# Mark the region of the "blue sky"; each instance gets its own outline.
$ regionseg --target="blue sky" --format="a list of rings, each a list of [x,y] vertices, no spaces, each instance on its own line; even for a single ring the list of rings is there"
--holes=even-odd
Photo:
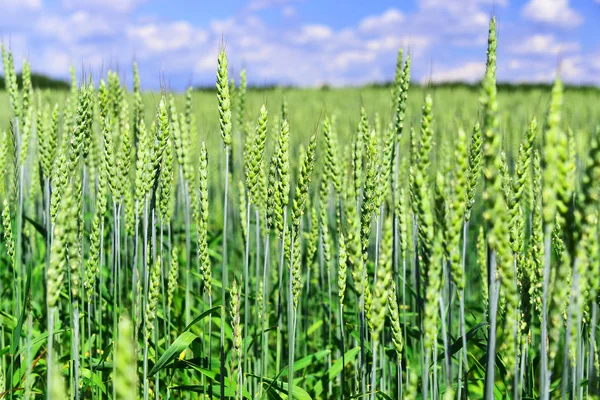
[[[276,83],[312,86],[326,83],[338,86],[389,80],[393,77],[396,52],[401,46],[410,51],[413,61],[413,79],[420,81],[474,81],[480,79],[484,70],[487,25],[491,15],[496,15],[499,23],[498,78],[503,81],[551,81],[558,70],[566,82],[600,84],[600,0],[351,0],[341,1],[319,0],[112,0],[0,0],[0,38],[5,43],[9,43],[18,61],[26,58],[31,61],[33,70],[66,79],[68,68],[72,65],[80,72],[97,76],[108,69],[118,69],[127,82],[131,82],[131,64],[134,59],[139,63],[143,87],[155,89],[163,85],[179,90],[189,85],[210,85],[214,82],[217,51],[224,41],[233,74],[246,67],[250,82],[255,84]]]

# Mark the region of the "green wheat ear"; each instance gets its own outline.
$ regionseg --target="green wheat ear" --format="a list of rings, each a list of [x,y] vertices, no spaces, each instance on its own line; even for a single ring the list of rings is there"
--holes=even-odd
[[[300,226],[300,221],[305,209],[308,196],[309,185],[311,180],[315,162],[316,142],[316,134],[313,134],[310,139],[309,147],[301,163],[295,195],[293,202],[292,215],[292,232],[294,240],[298,242],[298,248],[300,248],[299,238]],[[297,307],[299,296],[302,286],[301,266],[299,261],[301,257],[295,255],[292,273],[293,278],[292,287],[294,302],[294,307]],[[297,254],[301,253],[298,250]]]
[[[273,206],[273,215],[274,225],[279,236],[283,238],[284,230],[284,212],[287,207],[289,202],[290,180],[289,142],[289,125],[287,120],[283,120],[279,136],[277,151],[277,158],[275,161],[276,171],[278,178],[275,194],[275,203]]]
[[[387,218],[383,230],[383,239],[381,245],[380,264],[377,273],[371,308],[371,316],[369,323],[374,341],[379,342],[381,334],[385,322],[390,286],[392,279],[393,247],[393,239],[391,218]]]
[[[561,201],[565,195],[562,193],[566,188],[567,170],[566,172],[568,158],[567,149],[567,136],[560,127],[561,117],[561,110],[563,99],[563,93],[562,82],[557,78],[554,83],[552,93],[550,108],[546,125],[545,136],[545,143],[543,156],[545,165],[549,165],[556,166],[556,169],[550,168],[544,168],[543,182],[544,222],[547,226],[553,223],[557,209],[560,213],[567,206]],[[558,164],[565,162],[562,166]]]
[[[460,234],[463,224],[465,203],[467,199],[468,181],[468,150],[466,144],[466,134],[461,127],[457,134],[454,160],[455,164],[453,177],[451,182],[450,209],[450,218],[448,234],[448,245],[451,256],[452,277],[459,290],[464,289],[464,279],[459,248],[460,240]]]
[[[4,236],[6,247],[7,255],[9,256],[10,264],[13,269],[16,265],[15,254],[15,245],[12,230],[12,223],[11,216],[8,199],[5,196],[3,200],[2,215],[2,222],[4,230]]]
[[[261,186],[260,182],[263,166],[263,162],[266,143],[266,139],[268,118],[268,113],[266,107],[262,104],[256,126],[248,161],[249,165],[247,171],[247,178],[246,182],[250,196],[249,197],[250,202],[261,208],[264,206],[261,203],[263,198],[261,191]]]
[[[69,258],[70,253],[69,248],[74,247],[77,236],[78,214],[78,207],[72,185],[68,183],[63,194],[60,208],[54,228],[54,235],[52,245],[50,261],[50,266],[48,270],[48,279],[47,302],[48,308],[52,308],[56,307],[64,282],[64,278],[70,261]]]
[[[467,193],[464,216],[466,224],[470,219],[472,209],[475,203],[475,198],[478,185],[481,178],[482,162],[482,136],[479,122],[475,123],[471,137],[471,141],[469,149],[469,157],[468,180]]]
[[[396,284],[395,280],[391,279],[388,295],[388,310],[390,319],[392,334],[392,341],[396,354],[398,366],[402,361],[402,354],[404,343],[400,322]]]
[[[216,85],[217,89],[218,106],[220,129],[221,134],[225,147],[230,147],[231,143],[231,131],[232,127],[231,122],[231,103],[229,90],[228,73],[228,63],[226,54],[224,50],[221,50],[218,56],[217,81]]]
[[[210,298],[212,292],[211,269],[211,265],[208,250],[208,222],[209,212],[208,189],[208,156],[205,144],[206,143],[202,142],[200,152],[200,160],[198,170],[199,193],[200,209],[197,224],[198,250],[198,255],[200,262],[200,268],[203,278],[204,288]]]
[[[239,180],[238,183],[239,210],[240,216],[240,221],[242,236],[242,240],[245,244],[248,233],[248,229],[247,222],[248,221],[246,209],[247,208],[246,193],[245,186],[243,180]]]
[[[340,195],[342,191],[341,172],[339,169],[338,153],[337,134],[335,130],[335,117],[326,117],[323,126],[323,131],[325,143],[325,165],[324,176],[329,178],[332,182],[335,190],[338,195]]]
[[[240,82],[239,87],[237,93],[237,124],[238,128],[243,127],[245,123],[246,113],[246,104],[247,82],[247,77],[246,70],[242,69],[240,73]]]
[[[172,250],[171,259],[171,263],[169,271],[168,279],[167,294],[167,305],[169,309],[172,307],[175,292],[177,288],[179,275],[179,268],[178,251],[177,246],[173,246]]]
[[[154,321],[157,316],[157,309],[160,293],[161,258],[157,257],[153,265],[150,262],[150,254],[148,255],[147,268],[151,269],[150,285],[148,292],[148,298],[146,310],[146,317],[144,333],[144,339],[146,343],[149,343],[154,327]]]

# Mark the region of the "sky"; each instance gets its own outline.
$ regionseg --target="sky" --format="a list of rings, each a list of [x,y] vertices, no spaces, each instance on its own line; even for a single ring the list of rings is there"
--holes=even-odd
[[[143,87],[150,89],[164,87],[180,90],[190,85],[214,85],[218,50],[224,46],[229,58],[230,72],[235,76],[245,67],[250,84],[279,84],[307,86],[331,85],[339,86],[388,81],[393,78],[397,51],[401,47],[411,54],[413,79],[421,82],[462,81],[475,82],[484,74],[487,30],[490,17],[496,15],[498,23],[498,80],[515,82],[549,82],[559,73],[563,80],[575,84],[600,84],[600,0],[308,0],[0,0],[0,40],[11,47],[18,65],[25,59],[30,60],[33,71],[67,79],[70,65],[80,73],[97,77],[109,69],[118,70],[126,83],[131,84],[131,65],[134,60],[138,63]]]

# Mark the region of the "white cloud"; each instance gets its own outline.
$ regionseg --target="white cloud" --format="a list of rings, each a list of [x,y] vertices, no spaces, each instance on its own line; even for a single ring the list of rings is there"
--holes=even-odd
[[[587,80],[588,75],[586,66],[584,66],[583,58],[580,56],[575,56],[563,59],[560,64],[558,69],[558,73],[560,74],[561,78],[573,82],[582,82]]]
[[[28,10],[38,10],[42,8],[42,0],[0,0],[0,7],[4,10],[17,10],[21,9]]]
[[[458,11],[467,7],[479,6],[484,5],[492,6],[497,5],[504,7],[508,6],[508,0],[419,0],[419,5],[424,8],[430,8],[445,9],[454,11]]]
[[[35,30],[41,35],[51,39],[66,43],[74,43],[83,39],[89,38],[100,35],[111,35],[115,33],[115,27],[110,20],[89,13],[85,11],[77,11],[67,16],[51,15],[46,15],[38,19],[35,25]]]
[[[392,35],[388,36],[384,36],[373,40],[369,40],[365,42],[365,47],[369,50],[381,53],[395,54],[398,50],[400,48],[408,49],[413,57],[422,55],[429,49],[433,43],[431,37],[416,35],[409,35],[397,36]]]
[[[298,34],[294,34],[291,40],[299,44],[304,44],[318,42],[327,40],[331,38],[334,32],[328,26],[322,25],[305,25]]]
[[[284,6],[296,0],[250,0],[245,8],[252,11],[256,11],[273,7],[278,6]]]
[[[545,34],[537,34],[521,40],[519,43],[515,44],[509,49],[512,53],[528,55],[543,55],[554,56],[566,53],[578,52],[580,49],[580,44],[576,42],[559,42],[553,35]]]
[[[560,61],[551,60],[513,59],[508,64],[508,68],[513,72],[509,75],[510,81],[527,82],[552,82],[558,75],[564,81],[574,84],[581,84],[598,83],[598,72],[592,61],[590,64],[590,55],[571,55],[561,59]]]
[[[230,16],[200,25],[184,19],[176,20],[161,16],[141,16],[131,11],[145,0],[83,0],[59,0],[66,7],[42,16],[32,11],[29,18],[7,26],[0,15],[0,25],[9,27],[9,33],[25,31],[19,55],[30,56],[34,69],[64,78],[68,73],[68,66],[73,65],[85,71],[96,71],[118,66],[129,72],[129,65],[134,57],[139,61],[143,84],[156,88],[162,79],[178,89],[189,83],[213,84],[218,50],[223,44],[228,54],[231,73],[235,77],[242,67],[247,69],[251,83],[277,83],[310,86],[323,83],[334,85],[356,84],[392,79],[398,47],[409,51],[413,60],[413,75],[415,80],[431,78],[434,82],[463,80],[476,81],[482,77],[485,69],[484,57],[488,23],[494,6],[505,6],[508,0],[417,0],[417,8],[406,12],[391,8],[341,27],[300,19],[295,10],[301,0],[247,0],[244,8]],[[502,80],[520,80],[541,79],[558,70],[558,58],[563,58],[562,74],[567,81],[587,79],[595,71],[594,80],[600,75],[600,54],[583,56],[580,44],[572,39],[563,39],[554,31],[531,35],[531,29],[514,27],[510,21],[504,21],[500,44],[498,73]],[[481,62],[460,63],[461,54],[480,54]],[[263,17],[261,11],[268,8],[285,23],[279,24]],[[20,0],[31,2],[44,0]]]
[[[592,67],[599,71],[600,71],[600,52],[592,57],[592,59],[591,63]]]
[[[530,71],[534,71],[546,68],[548,66],[548,62],[545,60],[541,60],[537,59],[535,60],[528,58],[514,58],[509,60],[506,64],[507,68],[512,71],[515,71],[520,73]]]
[[[452,82],[456,81],[475,82],[481,79],[485,72],[485,64],[481,62],[470,62],[461,66],[439,71],[434,71],[430,78],[432,82]]]
[[[577,12],[569,6],[569,0],[530,0],[525,6],[522,11],[522,15],[528,19],[537,22],[545,23],[562,27],[575,27],[583,23],[583,17]]]
[[[194,27],[187,22],[180,21],[169,23],[150,23],[138,26],[134,26],[127,29],[127,36],[131,39],[134,44],[139,45],[142,57],[162,54],[187,48],[191,49],[207,41],[207,33]]]
[[[332,61],[332,65],[337,69],[343,71],[349,67],[358,64],[365,64],[371,62],[375,59],[375,53],[371,52],[359,51],[348,51],[338,54]]]
[[[102,10],[117,12],[129,12],[148,0],[62,0],[62,5],[68,9],[88,9],[104,11]]]
[[[282,15],[285,17],[292,17],[296,15],[296,9],[292,6],[287,6],[282,9]]]
[[[359,30],[368,33],[378,32],[392,28],[397,27],[397,25],[404,21],[404,16],[401,12],[396,9],[387,9],[383,14],[374,16],[370,16],[363,19],[359,24]]]

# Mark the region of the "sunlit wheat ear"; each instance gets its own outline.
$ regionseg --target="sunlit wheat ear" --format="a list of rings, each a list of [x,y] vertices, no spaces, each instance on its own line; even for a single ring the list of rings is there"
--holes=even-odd
[[[12,117],[18,118],[20,114],[20,105],[18,101],[18,89],[15,69],[14,66],[13,54],[9,51],[8,52],[3,42],[2,47],[2,54],[5,82],[5,88],[9,95],[9,102],[11,110]]]
[[[355,193],[360,194],[363,186],[363,160],[365,144],[365,141],[369,135],[369,125],[365,109],[361,107],[361,115],[357,130],[356,139],[354,144],[353,159],[353,169]]]
[[[394,79],[394,83],[392,91],[392,104],[394,108],[394,112],[397,109],[399,94],[401,90],[403,77],[404,49],[400,47],[397,54],[396,59],[395,72]]]
[[[59,155],[56,163],[55,164],[53,182],[54,187],[52,193],[51,206],[51,210],[50,210],[52,222],[55,223],[63,194],[64,191],[68,183],[69,173],[68,150],[68,143],[67,138],[63,138],[63,142],[59,150]]]
[[[326,228],[323,228],[323,214],[327,214],[320,207],[318,213],[314,206],[310,208],[310,230],[304,232],[303,238],[306,245],[305,255],[307,271],[311,274],[314,273],[313,277],[318,276],[317,265],[315,258],[319,245],[319,238],[320,232],[323,232],[323,237],[329,239],[328,233]],[[329,252],[329,249],[325,250],[325,243],[323,243],[323,258],[326,259],[330,256]],[[327,219],[325,217],[325,223],[327,223]],[[330,247],[328,242],[326,247]],[[312,284],[312,281],[307,283]],[[307,208],[310,206],[308,203]]]
[[[393,247],[392,240],[393,240],[391,219],[387,217],[383,230],[383,239],[381,245],[380,264],[374,285],[373,300],[371,310],[371,317],[369,321],[369,325],[371,329],[371,333],[374,341],[379,342],[387,311],[387,303],[389,295],[390,284],[392,280],[392,257]]]
[[[396,284],[393,278],[390,283],[388,295],[388,309],[392,334],[392,341],[396,355],[398,364],[401,364],[402,360],[402,353],[404,345],[404,340],[402,334],[402,328],[400,322]]]
[[[533,199],[531,233],[529,252],[530,263],[529,274],[530,287],[529,292],[533,306],[541,318],[542,306],[542,294],[545,245],[544,240],[543,214],[542,195],[542,176],[539,153],[534,150],[532,160],[532,185]]]
[[[406,111],[410,84],[411,60],[410,55],[407,55],[401,75],[400,74],[400,65],[397,65],[397,76],[396,74],[397,88],[395,102],[395,109],[394,126],[396,134],[396,140],[399,141],[399,140],[404,128],[404,123],[406,115]],[[397,60],[401,61],[401,56],[399,55]]]
[[[260,207],[262,198],[260,188],[261,171],[263,168],[263,161],[266,142],[268,115],[267,108],[263,105],[261,107],[259,116],[256,125],[255,133],[252,136],[252,143],[249,154],[248,153],[249,162],[246,181],[250,196],[250,202]]]
[[[152,141],[150,132],[147,132],[144,119],[142,119],[138,127],[138,140],[135,181],[135,200],[138,204],[138,208],[143,201],[147,188],[145,183],[149,178],[146,177],[150,173],[151,151]],[[114,151],[112,148],[112,139],[109,138],[110,150],[107,150],[107,132],[105,136],[105,163],[109,163],[108,168],[114,171],[115,167],[107,151],[112,155]]]
[[[159,179],[160,194],[158,202],[159,204],[159,211],[161,218],[164,223],[168,223],[171,219],[173,212],[173,187],[175,179],[174,178],[174,168],[173,145],[170,137],[167,141],[167,145],[164,151],[163,161],[160,172]]]
[[[477,121],[474,126],[469,147],[469,158],[468,181],[468,187],[466,195],[465,211],[464,216],[466,222],[470,221],[472,209],[475,203],[475,198],[478,185],[481,179],[482,159],[482,137],[480,125]]]
[[[432,248],[430,263],[427,269],[427,277],[426,300],[424,322],[423,324],[425,328],[425,338],[424,340],[427,347],[433,348],[434,341],[437,333],[437,327],[438,309],[439,305],[437,297],[442,283],[441,278],[441,271],[440,262],[443,255],[441,236],[436,234]]]
[[[392,193],[392,168],[394,160],[394,156],[395,132],[392,124],[389,124],[385,131],[383,142],[383,149],[381,158],[379,164],[380,175],[378,179],[379,183],[376,191],[377,195],[376,206],[379,207],[388,199],[390,193]]]
[[[451,257],[452,278],[458,289],[462,290],[465,286],[459,246],[461,235],[461,231],[463,224],[465,203],[467,199],[468,181],[468,152],[466,144],[466,135],[461,127],[457,133],[454,161],[455,168],[451,184],[451,193],[449,201],[450,214],[448,236],[448,245]]]
[[[246,104],[247,82],[247,77],[246,70],[242,69],[240,73],[240,83],[237,92],[237,112],[236,116],[237,120],[237,126],[241,129],[244,125],[245,121],[246,109]]]
[[[219,114],[220,132],[225,146],[228,147],[231,145],[231,103],[229,93],[228,70],[228,63],[226,54],[224,50],[221,50],[218,57],[217,80],[216,84],[217,88],[218,108]]]
[[[483,226],[480,226],[478,232],[476,250],[477,248],[477,257],[476,261],[480,272],[482,297],[483,297],[484,305],[483,309],[485,314],[487,310],[489,296],[488,283],[487,260],[487,242],[485,237],[484,230]]]
[[[238,196],[239,200],[240,220],[242,239],[243,243],[246,243],[246,239],[248,235],[248,225],[247,227],[248,218],[246,210],[247,206],[246,192],[246,188],[243,181],[241,179],[238,183]]]
[[[335,130],[335,117],[327,117],[323,124],[323,132],[325,143],[325,163],[324,176],[332,181],[335,190],[338,195],[342,193],[342,187],[341,174],[338,157],[338,149],[337,134]]]
[[[554,221],[556,212],[563,213],[564,208],[567,206],[564,202],[568,185],[566,181],[567,177],[568,157],[567,136],[560,126],[561,120],[561,111],[563,99],[563,87],[560,79],[556,79],[552,90],[552,94],[549,112],[544,135],[545,145],[543,151],[543,160],[545,165],[555,165],[557,169],[553,171],[548,168],[544,169],[543,174],[543,181],[544,221],[545,225],[551,225]]]
[[[372,221],[374,212],[377,207],[377,190],[379,183],[379,167],[377,157],[376,138],[374,129],[369,134],[366,144],[366,173],[363,191],[363,201],[361,209],[361,239],[364,262],[366,262],[368,255],[369,240],[371,232]]]
[[[293,202],[292,215],[293,234],[295,239],[299,239],[300,221],[305,209],[310,184],[314,167],[316,147],[316,135],[312,135],[310,141],[309,146],[300,168],[297,185]],[[292,291],[293,291],[294,307],[297,307],[300,292],[302,285],[301,266],[299,262],[300,256],[294,256],[298,261],[294,262],[292,274],[293,278]],[[297,248],[300,248],[299,243]]]
[[[89,142],[91,138],[92,114],[92,106],[91,89],[86,87],[82,87],[79,92],[75,117],[75,125],[71,139],[69,149],[69,162],[71,167],[74,168],[78,165],[80,158],[86,159],[89,151]]]
[[[160,292],[159,293],[160,285],[160,258],[157,258],[153,266],[150,262],[148,266],[151,270],[150,286],[148,292],[148,300],[146,312],[146,316],[144,337],[146,342],[150,340],[152,332],[154,328],[154,321],[157,315],[157,308]]]
[[[56,307],[64,282],[65,275],[69,264],[68,256],[70,247],[73,246],[77,236],[77,225],[78,221],[77,214],[78,209],[74,192],[71,184],[68,184],[65,189],[62,200],[60,210],[54,229],[54,240],[52,245],[51,254],[50,267],[48,271],[48,277],[47,304],[50,309]]]
[[[338,293],[341,305],[343,306],[345,297],[347,280],[347,266],[348,258],[344,236],[341,232],[339,238],[339,246],[338,269]]]
[[[241,283],[239,287],[235,279],[230,292],[230,305],[229,309],[231,320],[231,325],[233,329],[232,372],[237,369],[237,391],[241,391],[242,376],[242,331],[240,323],[241,290]],[[239,393],[235,395],[239,398]]]
[[[176,246],[173,246],[172,250],[171,259],[171,264],[169,270],[168,278],[167,295],[167,305],[169,309],[172,307],[175,293],[178,285],[179,269],[178,250]]]
[[[542,192],[544,227],[546,236],[551,233],[557,221],[560,227],[569,204],[568,161],[568,149],[567,136],[560,126],[563,97],[563,89],[562,82],[557,78],[554,83],[544,137],[545,143],[543,156],[545,165],[555,165],[557,168],[544,168],[543,173],[543,185]],[[548,369],[551,371],[555,359],[557,355],[563,321],[561,310],[568,300],[569,296],[568,280],[571,269],[570,261],[562,256],[563,260],[558,260],[558,265],[553,279],[548,280],[548,270],[550,266],[545,265],[545,278],[547,286],[543,297],[548,307]],[[546,248],[546,252],[551,250]],[[547,387],[550,382],[546,382]]]
[[[10,210],[8,200],[5,196],[3,200],[2,213],[2,222],[4,230],[4,238],[6,247],[6,251],[10,261],[12,268],[14,268],[15,264],[15,245],[12,230],[12,223]]]
[[[159,104],[156,117],[156,127],[154,131],[154,140],[150,160],[151,170],[146,175],[144,184],[146,193],[150,192],[159,176],[160,168],[165,151],[171,132],[170,120],[167,111],[166,99],[162,98]],[[152,135],[152,131],[149,133]]]
[[[433,143],[433,111],[432,113],[433,102],[430,95],[426,95],[425,99],[425,103],[422,109],[422,114],[420,130],[420,138],[419,149],[416,156],[419,168],[423,174],[427,174],[431,165],[430,155]]]
[[[31,80],[31,72],[29,63],[25,61],[23,64],[22,75],[23,86],[22,95],[22,100],[20,109],[22,122],[20,124],[21,133],[19,163],[22,169],[26,162],[31,137],[33,128],[33,92]]]
[[[284,230],[284,210],[287,208],[289,200],[290,182],[289,138],[289,125],[286,119],[282,123],[278,143],[278,147],[276,163],[277,174],[278,178],[277,189],[275,193],[275,203],[273,207],[274,221],[274,225],[280,237],[282,237]]]
[[[212,273],[210,260],[208,250],[208,221],[209,213],[208,190],[208,156],[205,144],[206,143],[202,142],[200,152],[200,158],[198,170],[198,174],[200,207],[199,218],[197,222],[198,254],[205,292],[210,296],[212,291]]]

